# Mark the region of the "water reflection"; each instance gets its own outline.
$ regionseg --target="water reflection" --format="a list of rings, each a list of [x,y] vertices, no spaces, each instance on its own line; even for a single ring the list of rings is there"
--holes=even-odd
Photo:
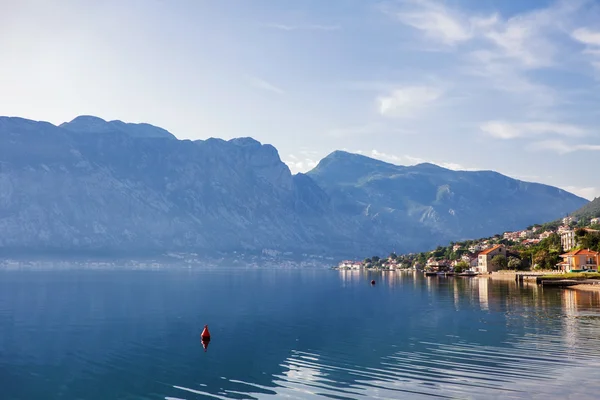
[[[216,271],[209,274],[92,275],[55,275],[48,277],[5,275],[0,280],[0,374],[4,399],[37,398],[52,399],[77,398],[220,399],[305,398],[326,397],[340,399],[377,398],[461,398],[476,399],[595,398],[598,390],[597,372],[600,365],[600,293],[542,288],[534,285],[484,278],[430,277],[408,272],[323,271],[263,272]],[[206,320],[215,339],[206,354],[198,345],[198,334]]]

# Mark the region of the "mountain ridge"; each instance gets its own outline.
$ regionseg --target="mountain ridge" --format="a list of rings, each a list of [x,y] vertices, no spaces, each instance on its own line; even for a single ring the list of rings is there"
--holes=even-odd
[[[386,252],[390,250],[415,251],[469,236],[478,237],[503,229],[507,230],[561,216],[582,206],[588,201],[553,187],[519,181],[499,174],[454,171],[426,164],[419,166],[398,166],[360,155],[339,151],[323,159],[313,170],[303,174],[292,174],[275,147],[245,136],[233,139],[179,140],[158,126],[136,131],[138,124],[116,124],[92,117],[56,126],[46,122],[0,117],[0,254],[35,249],[41,252],[99,252],[190,251],[206,253],[231,252],[260,252],[267,249],[282,253],[330,255],[347,257]]]

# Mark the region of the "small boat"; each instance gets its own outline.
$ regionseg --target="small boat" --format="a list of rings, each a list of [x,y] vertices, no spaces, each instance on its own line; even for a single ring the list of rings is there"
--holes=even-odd
[[[438,274],[437,272],[427,271],[425,272],[425,276],[437,276]]]
[[[477,275],[477,273],[473,271],[464,271],[466,272],[459,273],[458,276],[468,277],[472,277]]]

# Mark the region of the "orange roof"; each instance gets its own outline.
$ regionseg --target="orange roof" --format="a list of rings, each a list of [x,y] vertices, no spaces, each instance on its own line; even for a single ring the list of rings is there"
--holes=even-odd
[[[486,255],[502,247],[501,245],[496,245],[492,247],[479,253],[479,255]]]
[[[588,256],[596,256],[600,255],[598,252],[589,250],[590,249],[580,249],[578,250],[574,250],[567,253],[561,255],[561,257],[565,257],[577,255]]]

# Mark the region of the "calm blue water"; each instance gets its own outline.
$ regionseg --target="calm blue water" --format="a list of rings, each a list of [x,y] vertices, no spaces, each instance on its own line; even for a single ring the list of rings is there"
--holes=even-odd
[[[600,382],[600,293],[552,290],[475,278],[428,278],[397,272],[368,275],[360,272],[225,269],[206,271],[122,271],[0,272],[0,398],[5,400],[54,399],[242,399],[326,397],[336,399],[387,398],[537,399],[597,398]],[[209,325],[213,338],[205,353],[198,337],[205,323]],[[368,283],[373,277],[378,283],[373,287]]]

